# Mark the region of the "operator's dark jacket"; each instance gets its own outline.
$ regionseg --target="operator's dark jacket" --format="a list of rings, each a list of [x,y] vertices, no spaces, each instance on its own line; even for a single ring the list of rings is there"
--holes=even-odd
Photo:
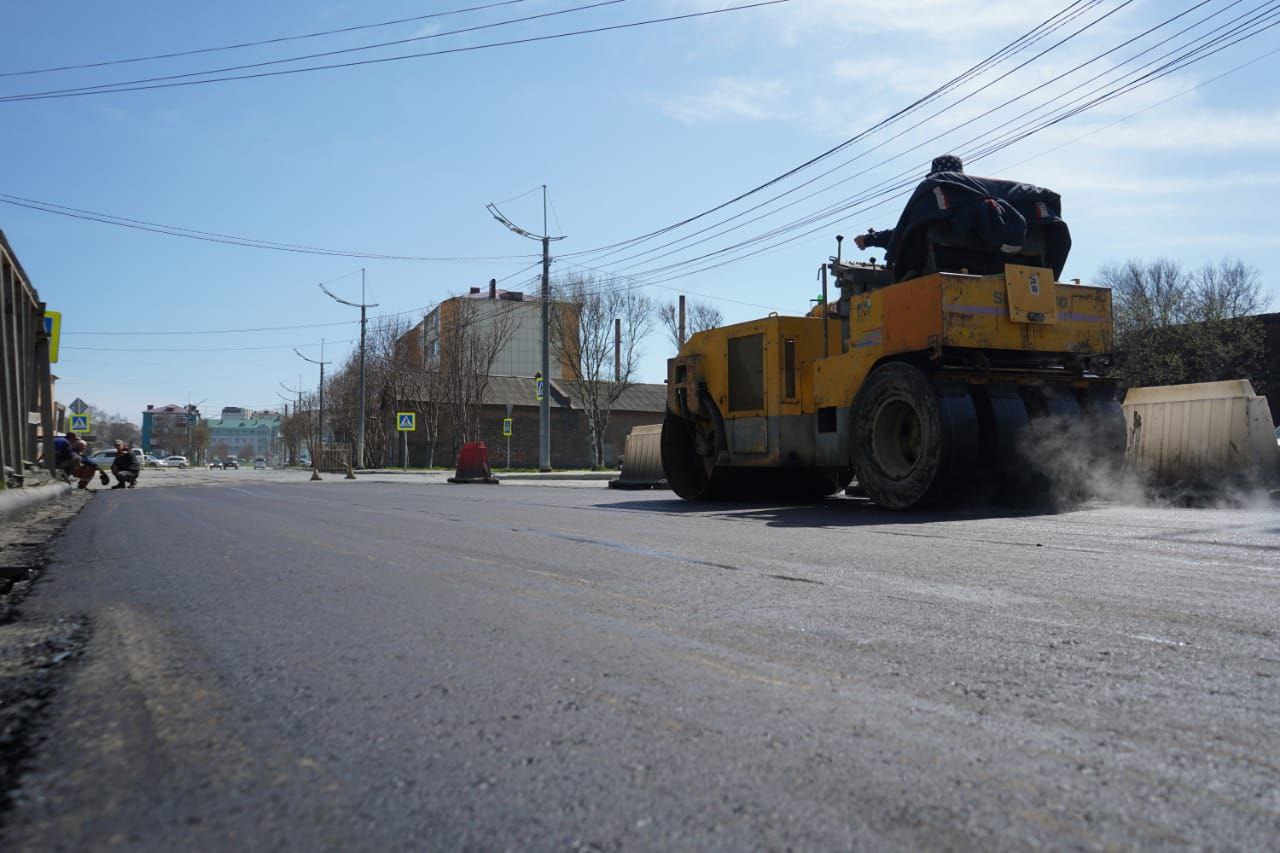
[[[997,179],[976,177],[960,172],[938,172],[922,181],[906,204],[895,228],[867,234],[866,244],[886,248],[886,263],[894,268],[899,278],[918,265],[919,244],[926,226],[934,222],[947,222],[952,232],[976,248],[1009,251],[1024,244],[1030,226],[1040,226],[1048,239],[1048,263],[1059,276],[1070,247],[1069,231],[1061,217],[1061,201],[1058,193],[1033,185]]]

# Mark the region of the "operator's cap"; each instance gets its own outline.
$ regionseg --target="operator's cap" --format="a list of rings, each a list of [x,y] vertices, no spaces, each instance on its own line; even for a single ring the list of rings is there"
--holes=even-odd
[[[942,172],[963,172],[963,164],[961,158],[955,155],[948,154],[937,157],[933,160],[931,165],[930,174]]]

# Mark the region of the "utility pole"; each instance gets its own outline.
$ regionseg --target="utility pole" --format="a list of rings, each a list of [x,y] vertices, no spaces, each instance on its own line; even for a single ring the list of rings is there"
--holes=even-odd
[[[614,323],[614,382],[617,383],[621,381],[622,370],[621,363],[621,318],[615,318]]]
[[[366,381],[365,364],[366,342],[366,311],[368,307],[377,307],[377,304],[365,304],[365,269],[361,268],[362,284],[361,303],[354,303],[339,297],[326,288],[322,282],[319,286],[322,291],[339,303],[359,308],[361,313],[360,326],[359,370],[359,419],[357,427],[355,459],[359,462],[355,467],[364,467],[365,424],[366,416]]]
[[[294,417],[297,418],[301,416],[302,410],[302,402],[301,377],[299,377],[298,388],[290,388],[283,383],[279,383],[281,388],[291,394],[296,395],[296,403],[294,407]],[[285,420],[288,421],[288,403],[287,398],[279,395],[285,406]],[[289,463],[296,463],[300,461],[299,457],[291,455],[286,461]],[[286,440],[286,451],[291,454],[292,452]]]
[[[492,202],[486,207],[496,219],[513,232],[530,239],[540,240],[542,245],[541,318],[541,371],[545,389],[540,402],[539,419],[539,469],[545,472],[551,470],[550,453],[550,307],[551,298],[549,276],[550,270],[550,241],[565,239],[565,235],[553,237],[548,234],[547,217],[547,185],[542,185],[544,224],[543,235],[535,235],[517,226],[501,213]]]
[[[680,294],[678,302],[679,307],[678,318],[678,348],[683,347],[686,339],[686,298],[684,294]]]
[[[324,362],[324,338],[321,342],[321,357],[319,361],[306,357],[294,347],[294,352],[305,361],[319,365],[320,369],[319,399],[318,404],[319,408],[318,417],[318,437],[316,449],[323,453],[324,381],[324,367],[329,362]],[[312,463],[313,471],[312,480],[319,480],[318,465],[316,458],[317,454],[312,452]]]

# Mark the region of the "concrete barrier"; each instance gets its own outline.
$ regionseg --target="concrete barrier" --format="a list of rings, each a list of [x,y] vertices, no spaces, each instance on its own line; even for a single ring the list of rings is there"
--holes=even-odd
[[[1280,455],[1266,398],[1256,395],[1249,381],[1241,380],[1129,389],[1123,404],[1127,428],[1126,463],[1147,473],[1157,485],[1175,485],[1216,490],[1239,487],[1275,487],[1280,484]]]
[[[661,425],[634,426],[626,439],[623,460],[623,466],[619,477],[609,481],[609,487],[623,489],[669,488],[665,478],[661,458]]]

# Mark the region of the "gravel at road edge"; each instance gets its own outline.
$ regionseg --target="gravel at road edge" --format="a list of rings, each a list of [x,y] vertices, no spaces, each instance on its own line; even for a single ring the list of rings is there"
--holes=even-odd
[[[88,492],[74,491],[63,498],[29,510],[0,529],[0,826],[13,803],[11,798],[29,756],[39,743],[41,714],[67,674],[66,666],[83,650],[89,634],[87,620],[80,614],[64,614],[52,619],[24,620],[21,604],[42,575],[54,539],[90,498]]]

